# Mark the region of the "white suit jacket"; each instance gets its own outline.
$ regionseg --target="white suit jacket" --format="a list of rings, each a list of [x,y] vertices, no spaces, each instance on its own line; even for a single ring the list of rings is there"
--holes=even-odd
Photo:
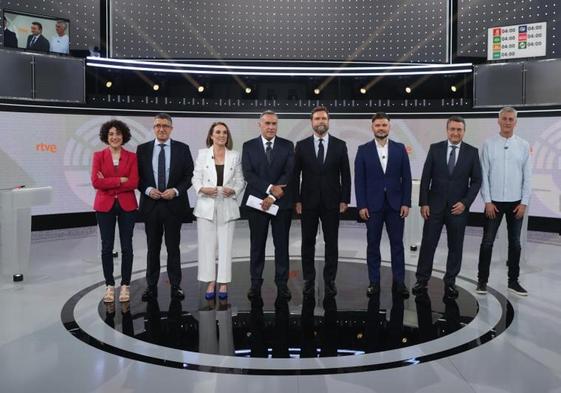
[[[203,187],[216,187],[217,181],[217,176],[213,154],[212,145],[210,148],[200,149],[198,155],[195,165],[192,181],[193,188],[196,192],[198,197],[194,211],[196,217],[204,218],[210,220],[214,220],[215,198],[203,194],[200,190]],[[223,187],[227,187],[235,190],[235,195],[228,198],[224,198],[223,208],[225,209],[224,214],[224,218],[226,222],[240,218],[239,203],[241,202],[246,183],[244,179],[241,164],[241,156],[239,152],[226,149],[225,155]]]

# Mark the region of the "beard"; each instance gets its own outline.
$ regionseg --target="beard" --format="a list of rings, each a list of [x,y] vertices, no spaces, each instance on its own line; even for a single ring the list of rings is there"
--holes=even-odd
[[[328,125],[322,124],[319,125],[312,128],[316,133],[320,135],[324,135],[328,130],[329,129]]]
[[[389,134],[387,133],[381,134],[383,133],[375,133],[375,138],[379,140],[383,140],[387,138]]]

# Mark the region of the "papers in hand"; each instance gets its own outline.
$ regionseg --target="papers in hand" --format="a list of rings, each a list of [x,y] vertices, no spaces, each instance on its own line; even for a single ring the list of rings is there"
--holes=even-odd
[[[272,215],[276,217],[279,208],[278,205],[272,204],[268,210],[263,210],[260,204],[264,201],[263,200],[252,195],[249,195],[248,200],[247,198],[246,206],[259,210]]]

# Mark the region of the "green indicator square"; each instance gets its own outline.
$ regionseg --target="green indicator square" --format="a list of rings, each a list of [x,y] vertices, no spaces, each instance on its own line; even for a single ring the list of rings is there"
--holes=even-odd
[[[521,49],[526,49],[527,47],[527,42],[519,42],[518,44],[518,48]]]
[[[497,37],[493,37],[493,43],[500,43],[501,41],[501,37],[499,36]]]
[[[493,52],[493,59],[500,59],[501,57],[501,52]]]

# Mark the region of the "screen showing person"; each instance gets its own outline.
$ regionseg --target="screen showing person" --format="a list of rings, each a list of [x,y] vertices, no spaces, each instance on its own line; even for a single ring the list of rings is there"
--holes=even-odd
[[[22,13],[18,11],[12,11],[4,10],[3,14],[4,30],[4,47],[24,49],[29,51],[46,52],[62,54],[69,54],[70,39],[69,35],[70,27],[70,23],[68,19]]]

